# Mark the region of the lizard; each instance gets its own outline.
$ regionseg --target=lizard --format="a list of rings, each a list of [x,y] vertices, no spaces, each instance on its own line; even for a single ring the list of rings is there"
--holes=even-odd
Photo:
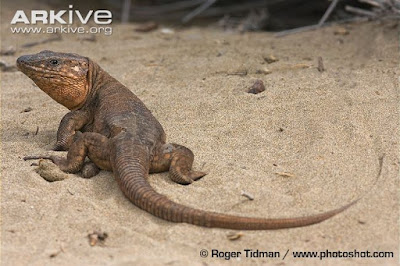
[[[169,178],[178,184],[187,185],[202,178],[207,173],[192,170],[194,158],[193,152],[184,146],[166,142],[166,135],[162,126],[140,99],[130,90],[110,75],[91,59],[77,54],[56,52],[45,50],[36,54],[20,56],[17,60],[17,68],[34,82],[39,88],[53,99],[70,110],[61,120],[57,133],[57,138],[54,150],[68,151],[66,158],[59,156],[38,156],[34,159],[49,159],[63,171],[69,173],[82,172],[83,177],[89,178],[97,174],[101,169],[113,172],[114,177],[123,193],[134,205],[155,216],[171,222],[186,223],[200,226],[242,230],[264,230],[289,228],[307,226],[321,222],[345,210],[358,201],[357,199],[342,207],[314,215],[291,218],[260,218],[239,216],[197,209],[175,202],[154,190],[148,181],[148,174],[169,171]],[[87,156],[90,160],[85,162]]]

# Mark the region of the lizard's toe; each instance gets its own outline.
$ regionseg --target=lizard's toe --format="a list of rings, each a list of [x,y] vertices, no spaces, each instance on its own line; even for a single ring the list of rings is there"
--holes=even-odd
[[[183,185],[187,185],[193,183],[191,182],[196,181],[206,175],[206,173],[198,171],[182,171],[179,167],[175,167],[170,169],[170,173],[169,176],[171,180],[175,182]]]
[[[208,173],[197,171],[191,171],[189,175],[192,180],[196,181],[205,176]]]

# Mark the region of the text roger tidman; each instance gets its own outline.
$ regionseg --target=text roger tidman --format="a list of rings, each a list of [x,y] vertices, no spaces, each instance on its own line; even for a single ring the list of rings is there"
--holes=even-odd
[[[220,251],[216,249],[212,249],[211,256],[213,258],[222,258],[226,260],[230,260],[232,258],[238,258],[242,257],[249,258],[279,258],[280,256],[280,252],[276,251],[261,251],[257,249],[256,250],[250,249],[245,249],[242,251]]]

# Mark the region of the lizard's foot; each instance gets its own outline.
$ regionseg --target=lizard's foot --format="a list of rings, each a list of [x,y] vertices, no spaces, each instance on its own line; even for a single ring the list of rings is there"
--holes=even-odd
[[[38,159],[43,160],[50,160],[62,170],[62,171],[70,173],[75,173],[79,171],[80,169],[79,165],[78,165],[75,163],[68,163],[68,159],[61,157],[52,155],[48,156],[47,155],[45,156],[37,155],[39,156],[34,155],[36,156],[26,156],[22,159],[27,160],[34,160]]]
[[[194,160],[194,156],[193,152],[189,149],[181,145],[176,144],[172,144],[173,148],[173,151],[171,163],[169,170],[169,176],[171,180],[177,183],[184,185],[188,185],[206,175],[206,173],[198,171],[192,171],[192,165]]]
[[[178,165],[178,167],[171,167],[169,176],[172,181],[173,181],[180,184],[185,185],[191,184],[194,180],[195,182],[207,174],[206,173],[198,171],[186,171],[185,169],[181,169]]]
[[[165,171],[169,169],[169,176],[171,180],[177,183],[184,185],[188,185],[206,175],[206,173],[198,171],[193,171],[191,170],[194,159],[194,156],[191,150],[181,145],[175,144],[164,144],[154,158],[151,164],[150,172],[160,172]]]
[[[68,151],[67,158],[62,158],[54,156],[50,158],[53,162],[59,166],[62,171],[70,173],[76,173],[83,170],[82,175],[87,178],[91,177],[95,175],[99,172],[99,168],[93,164],[95,164],[104,169],[110,169],[108,158],[109,154],[108,143],[108,138],[100,134],[91,132],[82,133],[78,131],[75,134],[75,139]],[[91,163],[83,169],[85,161],[86,155],[91,159]]]
[[[60,166],[61,165],[65,163],[66,159],[56,156],[49,156],[45,155],[47,156],[26,156],[22,159],[27,160],[34,160],[39,159],[39,166],[36,170],[36,172],[46,180],[50,182],[63,180],[70,177],[62,170]],[[53,162],[51,162],[47,161],[49,160]]]
[[[82,169],[82,176],[85,178],[90,178],[96,175],[100,172],[100,168],[96,166],[93,162],[87,162],[89,163],[85,163]]]
[[[77,138],[72,144],[68,151],[67,158],[60,157],[56,156],[30,156],[24,157],[24,160],[37,159],[47,159],[51,160],[54,164],[58,165],[61,170],[68,173],[77,173],[83,168],[85,159],[87,155],[88,155],[92,162],[96,163],[99,166],[106,170],[111,169],[109,162],[108,138],[102,135],[95,133],[88,132],[86,133],[78,133]],[[96,168],[92,165],[83,170],[83,176],[88,178],[93,176],[98,173],[99,170],[96,166]]]

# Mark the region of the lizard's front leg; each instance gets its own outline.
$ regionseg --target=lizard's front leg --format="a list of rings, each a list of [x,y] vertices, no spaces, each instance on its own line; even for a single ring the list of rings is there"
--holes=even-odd
[[[197,180],[206,175],[206,173],[198,171],[193,171],[192,166],[194,159],[194,155],[191,150],[181,145],[175,144],[164,144],[161,148],[155,155],[152,160],[150,169],[150,173],[168,171],[169,169],[169,176],[171,180],[177,183],[185,185],[189,184]]]
[[[80,171],[84,167],[83,173],[84,177],[90,177],[98,173],[98,169],[95,169],[96,166],[101,169],[107,170],[111,170],[111,167],[109,159],[109,139],[101,134],[92,132],[87,132],[79,135],[76,141],[74,141],[69,149],[68,153],[66,158],[55,156],[51,156],[49,157],[55,164],[59,166],[62,171],[70,173],[75,173]],[[85,157],[88,156],[95,165],[89,163],[84,166]],[[89,171],[91,171],[89,175],[84,174],[86,173],[85,167],[94,168]]]
[[[74,137],[76,132],[84,127],[90,120],[90,116],[88,111],[80,110],[75,110],[77,111],[72,111],[66,114],[61,121],[57,133],[57,141],[53,149],[54,150],[59,151],[68,150],[74,141]]]

